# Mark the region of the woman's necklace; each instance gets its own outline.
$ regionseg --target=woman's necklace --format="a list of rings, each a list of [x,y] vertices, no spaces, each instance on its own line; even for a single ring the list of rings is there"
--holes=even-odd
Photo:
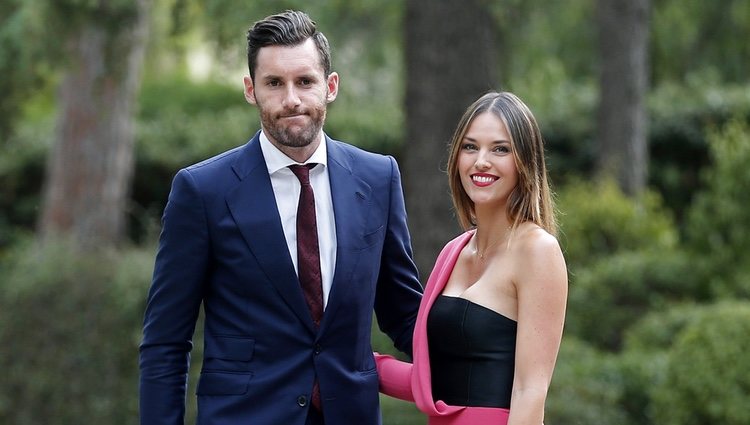
[[[480,251],[478,245],[478,239],[475,239],[475,254],[478,255],[479,259],[483,261],[486,254],[488,250],[499,242],[507,237],[507,233],[506,233],[495,240],[489,243],[484,249],[485,250]],[[509,226],[506,230],[510,231],[511,227]],[[475,236],[476,238],[476,233]]]

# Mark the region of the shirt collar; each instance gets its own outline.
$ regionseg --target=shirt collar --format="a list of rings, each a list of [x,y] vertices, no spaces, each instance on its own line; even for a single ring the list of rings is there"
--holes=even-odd
[[[262,129],[259,137],[261,150],[265,160],[268,169],[269,175],[271,175],[282,169],[286,169],[290,165],[299,164],[290,158],[275,146],[270,141]],[[322,139],[317,148],[311,156],[305,163],[314,163],[321,164],[327,168],[327,155],[326,138],[322,131],[320,135]]]

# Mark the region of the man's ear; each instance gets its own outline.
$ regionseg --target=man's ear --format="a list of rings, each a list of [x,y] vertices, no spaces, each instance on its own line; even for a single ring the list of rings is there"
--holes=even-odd
[[[244,96],[247,102],[256,106],[257,102],[255,96],[254,89],[254,85],[253,81],[250,76],[246,76],[243,78],[244,90]]]
[[[327,94],[326,99],[328,103],[333,102],[336,98],[338,93],[339,81],[339,76],[335,71],[329,74],[326,82],[327,84]]]

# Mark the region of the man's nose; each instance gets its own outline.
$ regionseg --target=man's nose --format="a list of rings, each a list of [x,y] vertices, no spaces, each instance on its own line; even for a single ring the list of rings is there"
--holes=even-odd
[[[301,101],[299,96],[294,86],[290,85],[286,90],[282,101],[282,105],[286,108],[292,109],[300,105]]]

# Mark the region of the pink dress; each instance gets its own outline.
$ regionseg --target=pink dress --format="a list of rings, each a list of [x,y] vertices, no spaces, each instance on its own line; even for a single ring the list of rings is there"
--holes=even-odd
[[[464,233],[448,243],[440,253],[427,283],[416,321],[413,339],[413,364],[400,361],[391,356],[376,354],[376,360],[380,382],[380,390],[385,394],[399,399],[415,402],[417,408],[428,416],[428,425],[507,425],[509,409],[485,407],[472,407],[448,405],[441,400],[433,401],[427,334],[427,316],[435,300],[441,293],[449,278],[461,251],[471,238],[473,231]]]

